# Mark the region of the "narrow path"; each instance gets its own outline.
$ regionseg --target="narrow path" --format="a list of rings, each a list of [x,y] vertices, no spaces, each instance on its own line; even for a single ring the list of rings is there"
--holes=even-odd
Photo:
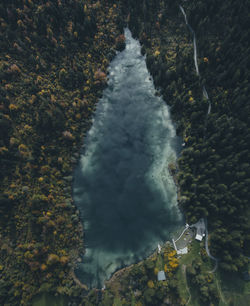
[[[197,75],[200,77],[199,69],[197,59],[197,49],[195,32],[189,24],[187,18],[184,8],[180,5],[179,6],[179,7],[184,17],[186,25],[187,25],[193,35],[194,53],[194,61]],[[213,260],[215,261],[215,266],[213,270],[208,273],[213,273],[217,270],[218,264],[218,259],[211,255],[211,254],[208,247],[208,235],[207,224],[207,220],[205,220],[206,224],[206,229],[205,246],[206,252],[209,257]],[[203,92],[203,95],[208,102],[209,103],[208,108],[207,114],[208,116],[211,112],[211,103],[206,89],[204,85],[202,88]]]
[[[182,270],[186,283],[186,289],[189,295],[189,297],[185,305],[188,305],[191,300],[191,295],[187,282],[186,270],[186,266],[184,263],[182,266]]]
[[[194,55],[194,62],[197,76],[200,78],[200,74],[199,69],[197,57],[197,51],[196,36],[194,31],[188,22],[186,14],[184,9],[180,4],[179,6],[180,10],[184,16],[185,22],[193,36]],[[208,109],[207,114],[208,116],[211,112],[211,103],[205,86],[203,85],[202,89],[204,98],[208,101]]]
[[[216,277],[216,283],[217,287],[220,297],[221,301],[225,304],[227,305],[227,303],[224,297],[220,286]]]
[[[206,251],[206,252],[209,258],[210,258],[215,261],[215,268],[214,266],[213,270],[209,271],[209,273],[213,273],[217,270],[218,264],[218,259],[211,255],[211,254],[208,247],[208,233],[206,229],[205,247]]]
[[[179,237],[175,240],[174,239],[175,244],[182,236],[186,231],[186,230],[190,228],[189,227],[187,224],[185,228]]]
[[[73,268],[70,272],[70,274],[73,279],[78,286],[83,289],[87,291],[88,289],[88,287],[80,282],[80,281],[76,276],[74,271]]]
[[[206,230],[205,245],[206,252],[209,258],[210,258],[215,261],[215,266],[213,270],[209,271],[209,273],[213,273],[217,270],[218,264],[218,262],[219,260],[213,256],[211,254],[209,250],[208,243],[208,234],[207,223],[207,219],[205,219]]]

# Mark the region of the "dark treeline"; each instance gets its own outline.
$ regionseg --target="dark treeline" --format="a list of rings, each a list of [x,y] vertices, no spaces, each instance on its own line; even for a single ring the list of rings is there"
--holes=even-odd
[[[249,150],[250,144],[250,105],[249,100],[250,52],[248,39],[250,32],[249,28],[250,18],[249,14],[250,2],[246,0],[241,2],[229,1],[225,3],[196,1],[189,1],[187,7],[190,22],[197,34],[199,46],[199,53],[201,58],[207,58],[207,62],[202,61],[200,65],[203,82],[207,84],[210,94],[212,105],[212,114],[208,118],[206,133],[206,147],[213,151],[207,155],[207,160],[204,164],[206,172],[203,182],[209,185],[209,196],[204,198],[201,203],[206,206],[211,220],[211,225],[214,230],[212,238],[215,252],[222,261],[221,265],[225,270],[237,271],[245,261],[244,254],[250,254],[250,220],[249,209],[250,187],[250,154]]]
[[[237,2],[229,1],[222,3],[215,1],[188,1],[183,4],[186,11],[189,22],[196,33],[198,48],[198,61],[201,77],[196,76],[193,58],[192,36],[179,9],[177,2],[169,1],[142,1],[135,4],[131,2],[129,24],[135,35],[139,38],[143,45],[142,51],[147,53],[147,64],[154,78],[155,84],[161,91],[167,103],[171,106],[172,116],[176,120],[178,133],[183,137],[185,145],[178,163],[178,181],[181,194],[179,200],[181,206],[184,210],[188,222],[192,223],[200,217],[207,217],[211,238],[211,244],[212,252],[221,260],[220,267],[228,271],[238,271],[242,269],[247,261],[245,255],[250,254],[250,222],[249,209],[250,187],[250,127],[249,78],[250,52],[248,40],[249,34],[249,9],[250,1]],[[202,95],[202,87],[206,84],[212,107],[211,113],[207,116],[208,102]],[[187,42],[184,37],[188,38]]]
[[[113,1],[68,0],[10,1],[0,2],[0,77],[1,81],[0,94],[0,171],[0,305],[29,305],[35,294],[47,292],[70,296],[81,296],[82,290],[73,279],[72,271],[83,251],[83,233],[79,220],[79,214],[72,202],[71,186],[72,180],[72,169],[77,160],[84,135],[91,124],[91,115],[107,81],[107,69],[109,62],[115,54],[115,49],[121,50],[124,46],[120,9]]]

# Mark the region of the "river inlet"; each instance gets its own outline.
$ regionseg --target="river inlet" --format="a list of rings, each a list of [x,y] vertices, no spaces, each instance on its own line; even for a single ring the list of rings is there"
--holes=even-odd
[[[139,42],[133,39],[129,30],[125,28],[126,49],[116,55],[109,68],[109,76],[108,87],[104,90],[103,95],[98,104],[94,117],[92,126],[87,135],[81,157],[74,175],[73,195],[74,201],[80,212],[84,228],[86,252],[76,272],[79,279],[87,286],[101,288],[105,282],[117,269],[136,262],[146,257],[156,248],[158,243],[162,243],[171,238],[171,234],[183,224],[183,219],[177,205],[177,191],[173,179],[168,172],[168,164],[175,161],[181,146],[181,140],[176,135],[175,128],[171,120],[168,107],[161,97],[156,97],[154,86],[146,66],[145,59],[141,54]]]

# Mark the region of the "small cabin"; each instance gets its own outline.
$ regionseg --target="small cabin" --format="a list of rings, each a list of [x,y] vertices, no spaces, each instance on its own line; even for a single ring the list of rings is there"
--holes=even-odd
[[[195,237],[196,240],[201,241],[202,241],[202,240],[205,235],[203,235],[205,234],[201,235],[197,233]]]
[[[166,280],[166,276],[164,271],[159,271],[157,276],[158,280],[158,281],[162,281]]]
[[[195,224],[192,226],[196,228],[196,234],[195,239],[199,241],[203,241],[202,240],[205,235],[206,230],[206,226],[203,218],[201,219]]]
[[[181,249],[178,249],[177,251],[178,256],[179,255],[183,255],[188,253],[188,249],[189,248],[185,247]]]

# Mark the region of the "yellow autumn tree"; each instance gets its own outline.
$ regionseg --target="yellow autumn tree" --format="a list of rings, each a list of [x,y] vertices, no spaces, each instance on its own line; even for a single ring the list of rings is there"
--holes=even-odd
[[[154,288],[154,282],[151,280],[149,280],[147,284],[148,287],[150,288]]]

